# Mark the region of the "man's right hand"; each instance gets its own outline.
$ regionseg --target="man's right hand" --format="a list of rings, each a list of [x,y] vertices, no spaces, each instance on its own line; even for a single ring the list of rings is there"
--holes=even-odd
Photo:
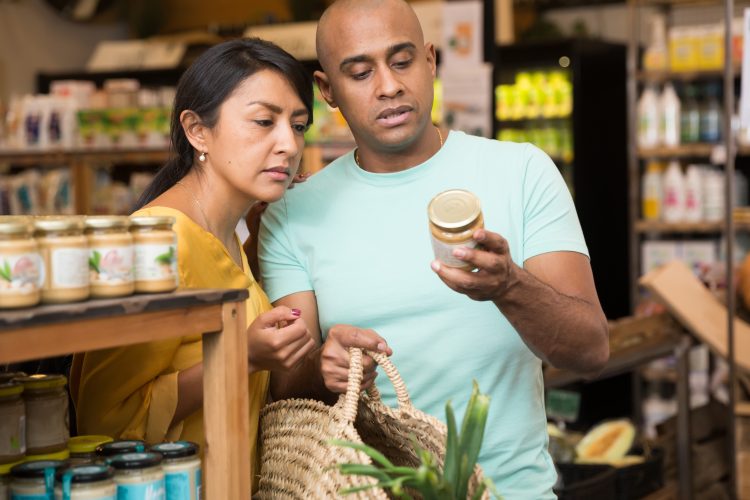
[[[321,371],[326,388],[330,391],[336,393],[345,393],[347,388],[350,356],[348,351],[350,347],[355,347],[383,353],[390,356],[392,351],[384,339],[372,330],[359,328],[349,325],[335,325],[330,330],[321,351]],[[363,371],[362,390],[366,389],[371,386],[376,376],[376,363],[370,356],[364,355],[363,360]]]

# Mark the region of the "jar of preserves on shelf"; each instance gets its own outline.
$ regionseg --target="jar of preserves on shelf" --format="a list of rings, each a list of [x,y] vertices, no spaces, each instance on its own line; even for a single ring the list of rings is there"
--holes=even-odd
[[[22,399],[23,385],[17,382],[0,383],[0,464],[17,462],[23,459],[26,449],[25,426],[25,407]]]
[[[159,453],[147,452],[141,453],[128,453],[114,456],[108,461],[115,470],[114,480],[117,486],[117,498],[154,499],[165,500],[165,489],[164,472],[161,466],[162,457]]]
[[[136,216],[131,218],[131,231],[134,242],[134,255],[135,291],[141,293],[169,292],[177,288],[179,281],[177,269],[177,236],[172,227],[176,218],[168,216]]]
[[[472,265],[454,257],[452,253],[454,249],[461,247],[476,248],[477,242],[472,238],[475,231],[484,227],[484,222],[479,199],[469,191],[457,189],[441,192],[433,198],[428,206],[429,225],[431,232],[431,239],[435,258],[447,266],[469,270],[473,269]]]
[[[159,452],[163,456],[162,465],[165,475],[166,495],[169,500],[201,500],[201,461],[198,454],[199,448],[197,444],[185,441],[177,441],[157,444],[151,447],[151,451]]]
[[[121,440],[104,443],[99,445],[95,448],[95,453],[97,457],[107,458],[126,453],[139,453],[145,451],[146,445],[144,441],[140,440]]]
[[[134,290],[133,267],[133,241],[128,229],[130,225],[129,218],[125,216],[87,216],[85,224],[89,247],[89,270],[91,293],[91,297],[98,298],[106,298],[126,296],[132,294]]]
[[[26,439],[27,455],[40,455],[61,452],[67,453],[67,443],[69,439],[68,395],[65,386],[67,381],[64,375],[33,375],[28,377],[15,379],[24,385],[23,397],[25,405],[26,423]]]
[[[57,460],[44,460],[23,463],[13,467],[10,472],[11,478],[10,487],[11,499],[17,498],[25,500],[48,500],[54,497],[54,478],[57,471],[65,466],[65,462]]]
[[[89,255],[87,239],[84,233],[84,219],[80,217],[39,217],[34,220],[36,238],[45,267],[45,275],[41,295],[42,302],[49,303],[65,303],[79,301],[87,299],[89,295]]]
[[[12,468],[24,462],[23,461],[19,461],[5,464],[0,464],[0,500],[10,500],[10,487],[11,479],[10,472]]]
[[[93,462],[97,459],[96,450],[98,446],[114,441],[111,437],[102,435],[81,435],[79,436],[71,437],[67,446],[70,453],[69,464],[74,465]]]
[[[55,500],[116,500],[116,485],[113,479],[114,471],[111,467],[101,464],[84,464],[69,467],[65,469],[59,469],[56,474],[55,495]]]
[[[28,307],[38,304],[40,300],[44,272],[37,244],[33,237],[33,224],[30,218],[26,217],[0,216],[0,309]]]

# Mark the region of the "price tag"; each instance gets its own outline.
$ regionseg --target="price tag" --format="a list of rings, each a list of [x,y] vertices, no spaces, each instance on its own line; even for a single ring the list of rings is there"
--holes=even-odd
[[[551,389],[547,391],[546,398],[546,412],[549,419],[556,420],[562,420],[568,422],[575,422],[578,418],[580,407],[581,396],[578,392]]]

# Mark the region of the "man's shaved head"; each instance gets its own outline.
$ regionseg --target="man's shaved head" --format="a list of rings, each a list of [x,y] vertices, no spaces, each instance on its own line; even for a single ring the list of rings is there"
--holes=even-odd
[[[406,20],[415,33],[420,46],[424,44],[424,36],[418,18],[409,4],[403,0],[337,0],[325,10],[318,23],[316,34],[316,47],[318,59],[325,72],[329,71],[330,63],[337,64],[331,60],[332,50],[336,45],[339,33],[348,29],[352,18],[366,19],[375,11],[382,9],[392,9],[391,12],[396,12],[402,20]]]

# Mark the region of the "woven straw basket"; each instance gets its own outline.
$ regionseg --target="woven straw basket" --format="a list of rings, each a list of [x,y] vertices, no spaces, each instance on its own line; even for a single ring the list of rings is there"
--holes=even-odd
[[[420,447],[433,453],[442,466],[445,453],[446,428],[443,423],[417,409],[411,404],[406,387],[395,367],[385,355],[368,351],[387,375],[394,386],[399,406],[395,410],[383,404],[379,393],[374,385],[366,393],[360,394],[362,375],[362,350],[352,348],[347,392],[332,406],[313,400],[292,399],[279,401],[266,406],[261,413],[261,465],[259,491],[252,497],[260,500],[283,499],[318,500],[338,498],[340,489],[376,483],[372,477],[340,474],[336,465],[342,463],[373,463],[366,454],[353,449],[329,444],[328,440],[337,439],[367,444],[377,449],[396,465],[417,467],[420,462],[413,448],[412,435]],[[382,489],[373,488],[347,497],[357,499],[386,499],[390,497]],[[474,491],[483,475],[478,465],[470,482],[470,495]],[[485,491],[483,499],[490,498]]]

